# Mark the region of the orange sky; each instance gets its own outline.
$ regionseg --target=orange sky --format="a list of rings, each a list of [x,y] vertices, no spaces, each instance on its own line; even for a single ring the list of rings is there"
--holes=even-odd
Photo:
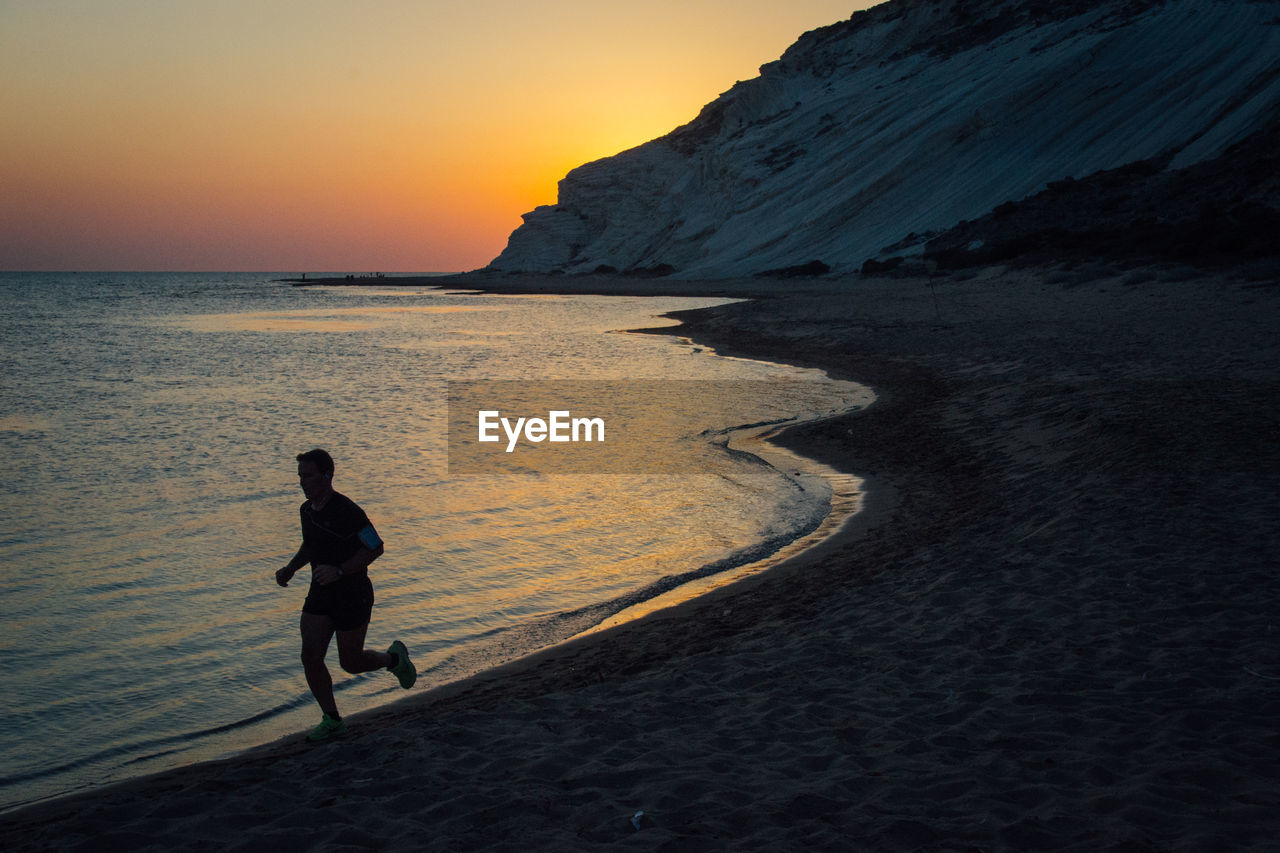
[[[573,166],[638,145],[692,119],[706,102],[777,57],[804,31],[848,17],[861,0],[651,0],[645,3],[592,0],[413,2],[406,0],[183,0],[6,0],[0,14],[0,270],[451,271],[481,267],[499,253],[524,212],[555,200],[556,182]]]

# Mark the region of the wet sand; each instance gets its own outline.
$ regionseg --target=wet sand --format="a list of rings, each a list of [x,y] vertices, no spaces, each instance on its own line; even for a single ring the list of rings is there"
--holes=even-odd
[[[766,574],[672,609],[351,719],[345,739],[314,747],[292,740],[0,816],[0,840],[6,849],[683,850],[1271,850],[1280,832],[1280,638],[1277,631],[1280,463],[1280,283],[1166,267],[1122,271],[1077,267],[914,278],[685,283],[625,281],[628,292],[720,293],[766,297],[686,314],[680,333],[729,353],[821,367],[872,386],[881,398],[868,410],[785,432],[784,445],[871,481],[868,511],[839,535]],[[600,288],[607,281],[496,279],[485,286],[513,290]]]

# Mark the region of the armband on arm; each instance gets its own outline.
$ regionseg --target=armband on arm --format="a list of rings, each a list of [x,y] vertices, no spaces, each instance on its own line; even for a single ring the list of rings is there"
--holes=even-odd
[[[371,551],[375,551],[384,544],[372,524],[368,524],[357,533],[357,538],[364,547]]]

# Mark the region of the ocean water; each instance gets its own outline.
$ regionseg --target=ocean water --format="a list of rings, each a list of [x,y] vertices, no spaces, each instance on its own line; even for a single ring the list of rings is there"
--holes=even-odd
[[[667,324],[660,313],[719,303],[709,299],[610,297],[509,297],[426,288],[292,287],[255,274],[0,274],[0,447],[7,474],[0,517],[1,712],[6,722],[0,748],[0,808],[228,753],[311,727],[319,718],[298,664],[297,616],[310,574],[305,568],[285,590],[272,577],[300,542],[295,454],[322,446],[336,457],[335,487],[363,505],[388,546],[370,570],[378,597],[367,641],[374,649],[401,638],[413,652],[423,687],[453,680],[704,586],[815,532],[837,502],[847,511],[857,492],[814,466],[768,449],[755,436],[784,421],[867,405],[869,391],[810,370],[721,356],[677,337],[628,334],[623,330]],[[698,380],[718,396],[695,414],[713,420],[681,440],[731,444],[678,473],[544,475],[510,470],[450,475],[446,440],[450,381],[571,380]],[[387,673],[346,676],[330,653],[337,697],[344,715],[404,696]]]

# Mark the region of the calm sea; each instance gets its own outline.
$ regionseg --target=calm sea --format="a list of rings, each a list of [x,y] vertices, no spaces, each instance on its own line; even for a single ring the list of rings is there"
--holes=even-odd
[[[502,472],[450,477],[446,449],[447,383],[458,380],[753,380],[740,386],[763,389],[706,406],[724,421],[689,439],[708,441],[736,424],[768,424],[867,404],[868,391],[809,370],[724,357],[676,337],[626,334],[623,330],[664,324],[660,313],[718,303],[707,299],[606,297],[508,297],[423,288],[294,288],[261,274],[0,274],[0,448],[6,472],[0,515],[0,679],[4,732],[0,747],[0,808],[231,752],[310,728],[319,718],[298,664],[297,618],[309,572],[281,590],[272,577],[299,544],[296,453],[325,446],[337,460],[336,487],[365,507],[388,546],[371,570],[378,597],[368,639],[374,649],[401,638],[416,656],[422,687],[450,681],[707,584],[699,579],[767,557],[823,522],[836,498],[848,508],[855,490],[811,466],[751,442],[682,473],[554,476]],[[346,676],[330,652],[340,708],[346,715],[405,695],[386,673]]]

